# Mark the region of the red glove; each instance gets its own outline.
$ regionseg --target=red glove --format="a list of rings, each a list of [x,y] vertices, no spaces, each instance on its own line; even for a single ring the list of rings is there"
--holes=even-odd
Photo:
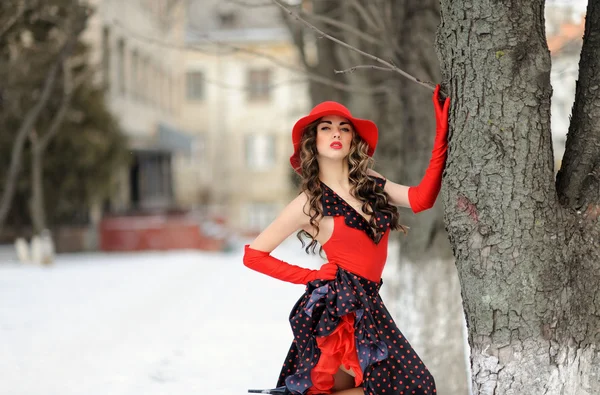
[[[318,270],[313,270],[292,265],[273,257],[267,252],[254,249],[249,247],[249,244],[246,244],[243,260],[244,265],[254,270],[278,279],[296,284],[306,284],[317,279],[330,280],[335,279],[338,267],[332,263],[326,263]]]
[[[433,206],[441,188],[442,175],[445,164],[447,149],[448,115],[450,99],[446,98],[442,109],[439,100],[439,92],[440,86],[437,84],[433,96],[433,101],[436,118],[436,134],[432,154],[429,165],[423,178],[418,186],[411,186],[408,191],[409,203],[414,213],[429,209]]]

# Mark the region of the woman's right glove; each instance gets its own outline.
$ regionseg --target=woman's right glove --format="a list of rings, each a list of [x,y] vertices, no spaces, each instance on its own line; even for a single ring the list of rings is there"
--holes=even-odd
[[[433,206],[441,188],[442,180],[442,175],[445,164],[447,152],[448,117],[450,102],[449,98],[445,99],[443,106],[440,104],[439,95],[440,85],[437,85],[434,91],[433,99],[436,121],[436,133],[430,162],[425,174],[419,185],[410,187],[408,193],[410,206],[414,213],[429,209]]]
[[[304,268],[285,262],[273,257],[267,252],[254,249],[249,247],[249,244],[246,244],[243,260],[244,265],[249,268],[280,280],[297,284],[306,284],[317,279],[328,280],[335,279],[338,267],[332,263],[324,263],[319,270],[315,270]]]

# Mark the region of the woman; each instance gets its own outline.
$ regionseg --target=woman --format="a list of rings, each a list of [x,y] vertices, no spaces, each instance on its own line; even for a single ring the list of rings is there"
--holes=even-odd
[[[409,187],[392,182],[370,169],[378,137],[377,127],[373,122],[352,117],[351,113],[339,103],[325,102],[316,106],[309,115],[298,120],[293,129],[294,154],[290,158],[291,166],[302,176],[302,191],[252,243],[245,245],[244,264],[250,268],[284,281],[306,285],[306,290],[289,315],[294,339],[283,366],[276,389],[259,391],[263,393],[356,395],[361,394],[436,394],[434,379],[397,327],[379,296],[381,277],[387,254],[389,232],[393,229],[404,229],[399,223],[398,206],[409,207],[416,213],[432,207],[440,190],[442,174],[446,159],[449,98],[440,106],[438,84],[433,95],[437,126],[433,152],[426,174],[419,185]],[[318,242],[326,253],[328,260],[319,270],[312,270],[288,264],[271,256],[270,252],[291,234],[298,230],[312,239],[306,250]]]

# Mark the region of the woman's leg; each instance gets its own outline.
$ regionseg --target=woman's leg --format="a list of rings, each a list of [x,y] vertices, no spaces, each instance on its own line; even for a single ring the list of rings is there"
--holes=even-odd
[[[335,392],[331,395],[364,395],[364,392],[362,387],[358,387],[354,388],[340,391],[339,392]]]
[[[334,385],[332,389],[335,394],[338,391],[354,388],[355,386],[355,381],[354,377],[345,372],[340,369],[334,375]]]

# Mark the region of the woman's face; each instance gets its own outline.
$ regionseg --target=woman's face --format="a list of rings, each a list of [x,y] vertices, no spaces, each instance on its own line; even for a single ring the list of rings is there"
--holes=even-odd
[[[348,119],[335,115],[323,116],[317,127],[317,132],[316,143],[318,155],[323,158],[338,159],[342,159],[349,155],[350,149],[354,134],[354,129]]]

